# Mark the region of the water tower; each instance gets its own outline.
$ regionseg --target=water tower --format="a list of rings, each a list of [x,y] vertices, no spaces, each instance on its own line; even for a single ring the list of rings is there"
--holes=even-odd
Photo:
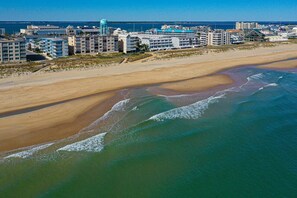
[[[107,20],[106,19],[102,19],[100,22],[100,34],[103,35],[107,35],[108,33]]]

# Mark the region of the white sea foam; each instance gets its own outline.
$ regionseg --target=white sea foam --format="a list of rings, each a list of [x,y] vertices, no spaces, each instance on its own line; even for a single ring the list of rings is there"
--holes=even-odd
[[[253,75],[247,78],[250,79],[257,79],[255,80],[260,79],[264,77],[264,74],[263,73],[260,73]]]
[[[117,103],[107,112],[101,117],[93,122],[92,124],[82,130],[83,131],[89,130],[93,128],[97,125],[98,125],[98,123],[110,117],[114,112],[118,112],[125,111],[127,107],[127,105],[130,101],[130,99],[127,99],[120,101]]]
[[[202,115],[209,106],[211,104],[218,102],[218,99],[223,98],[225,95],[225,93],[218,96],[212,96],[206,99],[202,100],[190,105],[177,108],[171,110],[152,116],[149,120],[159,121],[163,121],[169,119],[197,119],[202,116]]]
[[[139,110],[138,106],[135,106],[132,110],[132,111],[136,111]]]
[[[114,105],[111,109],[102,116],[103,119],[109,117],[109,116],[112,112],[116,112],[125,111],[126,109],[126,105],[129,103],[130,99],[126,99],[121,101],[120,101]]]
[[[37,152],[39,151],[47,148],[54,144],[55,143],[49,143],[47,144],[46,144],[38,146],[31,147],[30,149],[20,152],[10,155],[4,158],[4,159],[13,158],[27,158],[31,156]]]
[[[189,97],[194,95],[196,94],[182,94],[178,95],[158,95],[158,96],[166,98],[178,98]]]
[[[77,151],[95,152],[100,152],[104,147],[103,143],[106,133],[102,133],[81,141],[73,143],[74,144],[67,145],[64,147],[57,150],[58,151],[74,151],[79,152]]]
[[[279,85],[276,83],[272,83],[265,86],[266,87],[274,87]]]
[[[271,83],[269,84],[268,84],[258,89],[261,90],[262,90],[267,87],[275,87],[279,85],[276,83]]]
[[[264,77],[264,74],[262,73],[257,73],[259,74],[255,74],[251,76],[247,77],[247,82],[243,84],[239,87],[241,89],[245,86],[249,84],[251,82],[253,81],[251,80],[258,80]]]

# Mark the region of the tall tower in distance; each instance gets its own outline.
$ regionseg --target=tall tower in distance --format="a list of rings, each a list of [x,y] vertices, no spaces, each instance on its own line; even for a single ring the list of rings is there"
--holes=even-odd
[[[108,33],[107,20],[105,19],[101,19],[100,24],[100,34],[103,35],[107,35]]]

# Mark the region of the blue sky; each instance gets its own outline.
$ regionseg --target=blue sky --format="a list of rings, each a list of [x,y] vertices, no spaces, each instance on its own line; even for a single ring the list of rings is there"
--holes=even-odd
[[[164,0],[107,0],[103,1],[101,0],[1,0],[0,7],[0,21],[33,20],[74,21],[78,20],[85,21],[93,21],[102,18],[106,18],[113,21],[138,21],[142,20],[147,21],[153,20],[188,21],[232,21],[236,20],[255,21],[297,21],[297,0],[240,0],[236,1],[232,0],[170,0],[172,1]]]

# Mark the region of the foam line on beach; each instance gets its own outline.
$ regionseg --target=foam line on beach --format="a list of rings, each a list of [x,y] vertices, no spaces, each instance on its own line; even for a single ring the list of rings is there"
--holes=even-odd
[[[39,151],[43,150],[53,145],[55,143],[49,143],[47,144],[46,144],[38,146],[31,147],[29,150],[27,150],[13,154],[10,155],[4,158],[4,159],[15,158],[23,158],[23,159],[27,158],[31,156]]]
[[[153,116],[148,120],[160,121],[176,119],[196,119],[200,118],[205,111],[209,106],[211,104],[218,102],[219,99],[224,97],[225,95],[225,93],[222,94],[217,96],[212,96],[208,98],[197,102],[190,105],[176,108],[159,114]]]
[[[126,110],[127,106],[127,105],[130,101],[130,99],[124,99],[126,100],[122,100],[116,103],[111,109],[98,119],[96,120],[91,124],[87,127],[81,130],[82,131],[87,131],[92,129],[97,126],[100,122],[109,118],[113,113],[117,112],[121,112]]]
[[[56,151],[68,151],[77,152],[81,151],[90,152],[100,152],[104,147],[103,143],[104,139],[104,138],[107,133],[102,133],[100,134],[99,134],[81,141],[73,143],[73,144],[66,145],[66,146],[59,149]]]

